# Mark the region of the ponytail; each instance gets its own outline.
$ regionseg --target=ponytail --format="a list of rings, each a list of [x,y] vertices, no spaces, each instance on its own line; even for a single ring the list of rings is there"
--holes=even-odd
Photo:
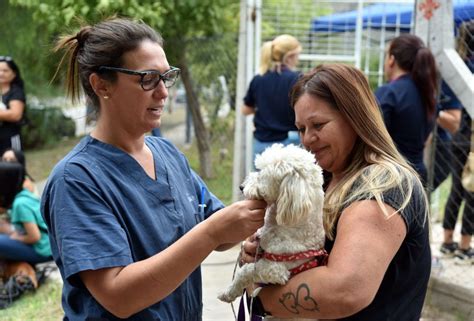
[[[74,102],[80,100],[80,94],[78,66],[77,60],[79,51],[83,46],[90,32],[91,28],[90,26],[84,26],[77,34],[73,35],[64,36],[59,39],[54,49],[55,52],[62,50],[65,50],[53,78],[54,79],[57,75],[65,59],[69,56],[67,71],[66,82],[67,94],[72,100]]]
[[[398,66],[403,70],[410,73],[411,77],[420,93],[420,96],[425,107],[425,111],[427,118],[431,118],[435,115],[437,94],[438,94],[438,80],[436,64],[434,57],[429,49],[424,44],[420,38],[411,34],[402,34],[392,40],[389,49],[389,54],[393,56]]]
[[[426,113],[429,118],[434,116],[436,109],[436,102],[438,94],[438,78],[435,60],[431,52],[427,47],[424,47],[419,49],[416,54],[411,73],[412,78],[420,92],[421,99],[426,107]]]
[[[259,73],[261,75],[265,74],[269,70],[275,71],[279,73],[281,72],[281,66],[284,65],[288,56],[294,54],[299,54],[302,48],[298,40],[294,37],[290,35],[285,34],[277,36],[273,41],[268,41],[263,44],[261,50]]]
[[[261,50],[260,60],[259,73],[260,75],[264,75],[267,71],[271,69],[272,65],[272,56],[271,58],[272,52],[272,41],[267,41],[262,45]]]
[[[64,36],[58,41],[54,49],[56,51],[64,50],[64,54],[59,64],[54,77],[56,77],[65,61],[68,60],[66,82],[67,94],[74,101],[80,100],[80,91],[83,90],[87,100],[95,113],[99,113],[100,102],[90,83],[89,78],[92,73],[97,73],[102,78],[112,83],[116,81],[117,77],[116,73],[99,73],[100,66],[122,67],[123,61],[122,57],[127,52],[134,50],[139,47],[142,41],[149,40],[163,46],[163,41],[160,35],[149,26],[142,22],[135,22],[128,19],[111,17],[92,26],[83,26],[77,33]]]

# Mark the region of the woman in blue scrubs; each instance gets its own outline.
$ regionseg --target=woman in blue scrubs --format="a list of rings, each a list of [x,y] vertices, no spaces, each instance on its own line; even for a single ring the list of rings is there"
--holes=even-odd
[[[386,126],[399,151],[417,171],[426,186],[427,180],[427,170],[423,160],[423,152],[426,141],[433,127],[436,116],[436,99],[438,92],[438,86],[437,71],[434,58],[432,54],[419,37],[409,34],[403,34],[393,39],[388,46],[385,59],[384,70],[388,83],[378,88],[375,95],[381,108]]]
[[[213,250],[224,250],[255,232],[263,223],[265,203],[261,201],[241,201],[226,207],[213,195],[206,191],[205,184],[190,168],[184,156],[168,141],[162,138],[144,135],[159,126],[169,87],[174,85],[180,70],[168,64],[160,35],[147,25],[124,19],[114,19],[81,28],[77,33],[63,38],[58,42],[57,49],[64,49],[69,59],[67,87],[73,99],[78,97],[80,83],[84,93],[98,112],[96,127],[53,170],[42,197],[42,211],[49,230],[53,256],[64,282],[62,300],[66,320],[177,320],[198,321],[202,319],[202,304],[200,264]]]

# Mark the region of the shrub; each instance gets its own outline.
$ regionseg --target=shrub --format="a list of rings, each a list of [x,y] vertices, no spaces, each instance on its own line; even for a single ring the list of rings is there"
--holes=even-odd
[[[22,141],[24,149],[36,149],[52,145],[57,143],[64,137],[74,137],[75,133],[75,122],[70,118],[65,116],[61,109],[56,107],[51,107],[47,108],[43,106],[36,106],[27,108],[27,122],[22,128]]]

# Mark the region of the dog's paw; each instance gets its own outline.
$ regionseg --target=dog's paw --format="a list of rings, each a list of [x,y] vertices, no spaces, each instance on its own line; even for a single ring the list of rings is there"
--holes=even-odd
[[[233,302],[239,295],[235,295],[230,291],[226,291],[218,295],[218,299],[224,302],[229,303]]]

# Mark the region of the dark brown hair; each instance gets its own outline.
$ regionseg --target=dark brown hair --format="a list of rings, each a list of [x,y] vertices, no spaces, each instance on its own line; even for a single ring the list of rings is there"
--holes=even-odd
[[[402,34],[392,40],[389,47],[388,54],[393,56],[396,62],[401,69],[409,73],[420,93],[420,96],[424,104],[427,117],[430,118],[435,114],[438,91],[438,74],[434,57],[429,48],[427,48],[419,37],[409,34]]]
[[[68,69],[66,81],[67,92],[73,101],[78,100],[80,95],[79,81],[87,97],[97,111],[99,105],[99,101],[89,82],[89,77],[92,73],[97,72],[100,66],[121,67],[123,63],[122,57],[125,53],[135,49],[145,40],[149,40],[157,43],[163,47],[163,41],[161,35],[144,23],[122,18],[111,18],[92,26],[84,26],[75,34],[61,37],[56,44],[55,51],[66,50],[58,67],[58,70],[69,55]],[[112,82],[116,79],[116,73],[105,73],[100,76]]]

